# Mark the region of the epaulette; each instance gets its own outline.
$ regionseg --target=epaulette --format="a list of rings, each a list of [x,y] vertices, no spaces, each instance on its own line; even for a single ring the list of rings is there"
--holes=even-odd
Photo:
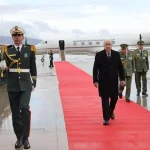
[[[137,49],[136,49],[132,52],[135,53],[139,50]]]
[[[130,56],[133,55],[134,55],[134,51],[130,51],[128,52]]]
[[[147,50],[143,50],[143,51],[148,52]]]
[[[31,45],[31,51],[36,52],[36,48],[35,45]]]
[[[36,52],[36,48],[35,45],[31,45],[27,44],[25,45],[28,46],[31,48],[31,51]]]
[[[2,45],[2,53],[3,53],[7,50],[7,46],[6,45]]]
[[[13,46],[14,45],[8,45],[7,48],[9,48]]]

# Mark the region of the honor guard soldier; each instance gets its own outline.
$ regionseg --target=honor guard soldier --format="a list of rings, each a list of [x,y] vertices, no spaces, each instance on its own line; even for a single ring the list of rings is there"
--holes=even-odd
[[[144,41],[139,41],[137,42],[138,46],[138,50],[137,48],[134,52],[135,66],[136,73],[135,71],[135,80],[137,91],[137,96],[140,96],[141,88],[141,76],[142,78],[143,85],[142,94],[144,96],[148,96],[147,91],[147,73],[149,69],[149,62],[148,55],[148,51],[143,49]]]
[[[14,26],[10,31],[11,35],[14,42],[14,45],[4,46],[2,48],[3,59],[5,59],[7,66],[8,79],[7,88],[12,115],[13,128],[17,138],[17,142],[15,144],[15,148],[25,147],[23,148],[25,149],[29,149],[30,145],[28,139],[30,131],[30,115],[29,104],[32,90],[36,87],[37,70],[36,66],[35,55],[36,50],[34,45],[26,45],[22,44],[22,42],[24,38],[24,30],[18,26]]]
[[[122,44],[120,45],[121,49],[120,55],[122,64],[123,64],[125,76],[126,88],[125,99],[126,97],[126,102],[130,102],[131,85],[132,79],[132,75],[135,71],[135,65],[134,58],[132,52],[129,52],[128,49],[128,45],[126,44]]]

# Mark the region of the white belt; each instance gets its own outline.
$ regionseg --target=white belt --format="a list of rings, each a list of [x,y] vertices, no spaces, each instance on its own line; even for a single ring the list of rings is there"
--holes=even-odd
[[[17,73],[25,72],[29,72],[31,70],[29,69],[20,69],[22,68],[15,69],[11,68],[10,67],[9,72],[19,72]]]

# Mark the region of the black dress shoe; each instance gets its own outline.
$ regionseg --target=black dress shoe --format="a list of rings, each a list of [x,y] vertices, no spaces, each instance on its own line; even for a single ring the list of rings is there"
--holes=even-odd
[[[118,94],[120,99],[122,99],[122,93],[120,93]]]
[[[148,94],[144,92],[142,92],[143,97],[144,96],[148,96]]]
[[[104,120],[103,125],[109,125],[109,121],[108,120]]]
[[[110,118],[114,120],[115,118],[115,116],[113,112],[111,116],[110,114]]]
[[[23,145],[23,137],[19,137],[21,138],[18,138],[16,143],[15,144],[15,148],[21,148]]]
[[[23,142],[24,148],[25,149],[30,149],[31,146],[30,145],[28,138],[24,138]]]
[[[130,102],[130,99],[126,99],[126,102]]]

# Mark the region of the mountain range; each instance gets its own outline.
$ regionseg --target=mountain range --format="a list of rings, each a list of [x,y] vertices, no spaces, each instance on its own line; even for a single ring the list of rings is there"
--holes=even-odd
[[[0,36],[0,44],[13,44],[13,41],[11,36]],[[42,40],[41,39],[27,38],[27,44],[30,44],[35,45],[41,42]],[[23,42],[24,44],[25,40],[25,38]]]

